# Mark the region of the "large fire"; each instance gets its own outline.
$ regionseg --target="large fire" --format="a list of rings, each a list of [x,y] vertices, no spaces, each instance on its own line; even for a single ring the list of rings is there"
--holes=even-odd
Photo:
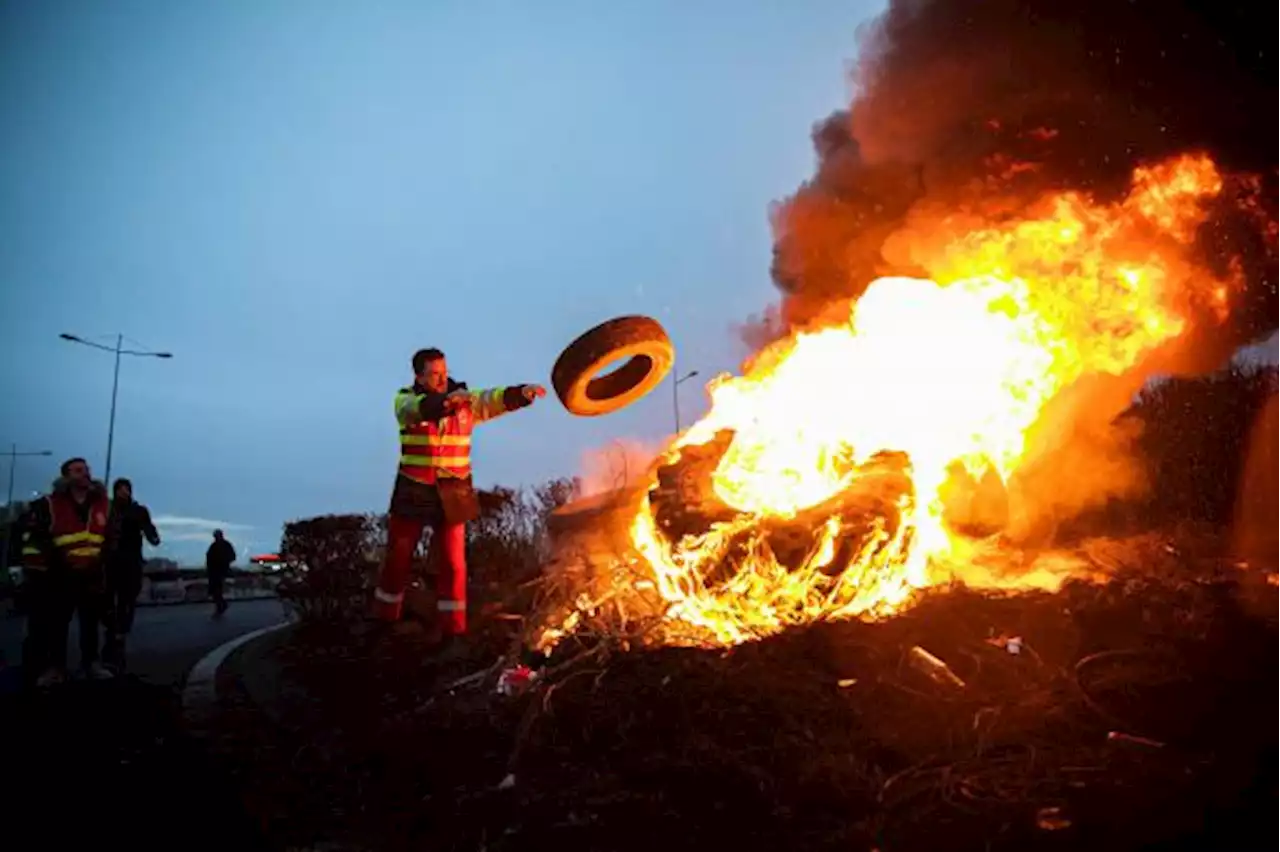
[[[715,496],[738,514],[703,533],[670,540],[662,533],[647,498],[638,508],[630,531],[632,543],[650,570],[670,621],[686,625],[722,644],[733,644],[822,618],[883,616],[901,609],[919,589],[954,578],[973,583],[1054,588],[1071,569],[1037,569],[998,580],[969,566],[977,543],[950,529],[944,519],[942,489],[957,464],[979,479],[994,474],[1007,483],[1025,457],[1028,432],[1054,395],[1088,374],[1122,374],[1185,330],[1190,309],[1223,310],[1228,286],[1192,264],[1187,253],[1207,201],[1222,190],[1223,180],[1208,156],[1188,155],[1135,171],[1127,197],[1106,205],[1073,191],[1044,197],[1014,221],[976,224],[971,220],[934,221],[912,240],[912,257],[932,279],[880,278],[827,324],[775,344],[755,357],[739,377],[722,376],[710,384],[711,411],[672,444],[669,459],[730,431],[733,438],[711,477]],[[842,514],[833,511],[811,525],[812,539],[801,565],[784,566],[754,529],[765,522],[817,511],[865,477],[866,463],[885,451],[906,454],[911,487],[895,500],[895,510],[859,528],[855,542]],[[733,544],[737,565],[728,577],[719,568]],[[847,548],[841,570],[831,570],[839,548]]]

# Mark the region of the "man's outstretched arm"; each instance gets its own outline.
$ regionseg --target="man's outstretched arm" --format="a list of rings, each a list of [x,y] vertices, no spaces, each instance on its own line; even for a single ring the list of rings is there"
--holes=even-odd
[[[470,393],[471,407],[476,423],[484,422],[528,406],[536,399],[544,397],[546,392],[543,386],[528,384],[487,389]]]

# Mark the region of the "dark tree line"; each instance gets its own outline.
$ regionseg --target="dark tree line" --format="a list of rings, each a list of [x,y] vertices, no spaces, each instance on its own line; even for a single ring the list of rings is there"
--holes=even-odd
[[[1273,419],[1269,439],[1265,427],[1255,436],[1264,409],[1277,394],[1277,369],[1272,366],[1236,366],[1202,377],[1169,379],[1146,388],[1125,416],[1139,419],[1143,430],[1137,442],[1152,486],[1144,499],[1145,520],[1155,526],[1186,521],[1205,523],[1224,529],[1231,528],[1243,502],[1265,499],[1268,477],[1261,476],[1266,446],[1276,447]],[[1269,481],[1271,500],[1276,498],[1276,467],[1271,463]]]

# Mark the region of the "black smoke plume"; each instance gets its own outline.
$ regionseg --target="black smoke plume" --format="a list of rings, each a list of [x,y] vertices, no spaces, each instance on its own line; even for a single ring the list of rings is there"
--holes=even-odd
[[[753,349],[821,319],[833,303],[859,296],[877,276],[926,274],[895,248],[895,238],[932,211],[955,211],[995,222],[1049,191],[1077,190],[1106,203],[1124,194],[1134,168],[1186,152],[1207,152],[1230,180],[1196,236],[1197,261],[1218,278],[1235,280],[1229,322],[1195,323],[1170,357],[1114,379],[1079,383],[1051,404],[1030,436],[1023,472],[1010,486],[1009,533],[1024,540],[1048,537],[1063,519],[1112,497],[1129,497],[1143,488],[1141,471],[1129,449],[1134,437],[1114,428],[1114,420],[1154,371],[1192,373],[1217,369],[1236,347],[1273,333],[1277,326],[1277,57],[1273,10],[1261,3],[1161,0],[891,0],[886,12],[859,31],[852,105],[815,126],[816,174],[771,213],[775,237],[773,277],[784,298],[741,331]]]
[[[1273,13],[1266,4],[1142,0],[891,0],[888,11],[859,31],[853,105],[818,124],[812,134],[819,163],[814,177],[772,211],[776,245],[772,275],[784,296],[780,311],[761,318],[744,331],[753,346],[815,319],[831,301],[859,295],[876,276],[921,273],[886,255],[885,244],[919,206],[973,209],[996,204],[1005,211],[1048,190],[1081,189],[1104,201],[1123,191],[1135,166],[1189,150],[1208,151],[1224,172],[1256,176],[1253,197],[1242,204],[1239,192],[1225,201],[1198,235],[1203,262],[1221,275],[1234,262],[1244,271],[1245,287],[1235,298],[1232,323],[1201,349],[1207,363],[1276,329],[1277,59]]]

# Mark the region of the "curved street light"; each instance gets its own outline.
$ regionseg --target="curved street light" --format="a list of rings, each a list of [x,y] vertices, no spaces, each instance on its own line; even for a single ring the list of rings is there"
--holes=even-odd
[[[112,458],[115,419],[121,356],[126,355],[138,357],[147,357],[169,359],[173,357],[171,353],[145,350],[128,350],[123,348],[123,334],[117,334],[116,346],[111,347],[91,341],[69,333],[61,333],[60,338],[67,341],[84,345],[114,354],[115,359],[113,381],[104,481],[109,489]]]
[[[687,380],[696,377],[699,372],[695,369],[677,378],[678,374],[676,371],[672,370],[673,388],[673,408],[675,424],[675,434],[679,434],[681,426],[678,391],[679,385]]]

